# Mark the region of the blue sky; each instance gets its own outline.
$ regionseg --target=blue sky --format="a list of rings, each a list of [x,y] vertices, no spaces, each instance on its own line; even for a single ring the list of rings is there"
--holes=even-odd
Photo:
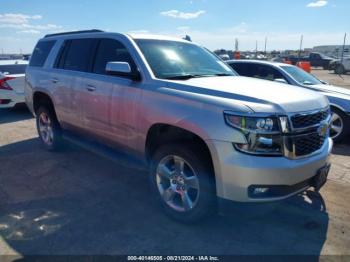
[[[350,0],[209,0],[98,0],[61,0],[57,1],[41,0],[0,0],[0,51],[9,52],[30,52],[38,39],[45,34],[55,32],[96,28],[116,32],[140,32],[181,36],[189,33],[193,40],[211,49],[224,48],[234,49],[234,39],[238,37],[240,50],[255,50],[255,42],[258,41],[258,48],[263,49],[265,35],[268,39],[267,50],[298,49],[300,35],[304,34],[304,47],[327,44],[342,44],[344,33],[350,31]]]

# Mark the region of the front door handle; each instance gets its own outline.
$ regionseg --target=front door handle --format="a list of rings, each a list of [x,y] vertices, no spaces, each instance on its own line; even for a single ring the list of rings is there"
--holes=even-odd
[[[90,85],[88,84],[86,88],[88,91],[92,92],[96,90],[96,87],[92,85]]]
[[[56,78],[52,78],[51,81],[54,83],[58,83],[60,81]]]

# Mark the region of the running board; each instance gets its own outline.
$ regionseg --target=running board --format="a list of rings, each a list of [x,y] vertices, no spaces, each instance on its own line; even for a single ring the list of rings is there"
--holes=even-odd
[[[110,160],[114,162],[119,165],[130,168],[142,171],[147,171],[147,166],[140,160],[130,155],[112,148],[104,145],[100,143],[92,141],[69,132],[64,132],[62,135],[63,139],[68,141],[80,147],[97,155],[101,156]]]

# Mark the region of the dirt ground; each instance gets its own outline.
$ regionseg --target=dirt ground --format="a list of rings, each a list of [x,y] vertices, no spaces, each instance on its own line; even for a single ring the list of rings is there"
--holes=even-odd
[[[348,73],[344,75],[338,75],[331,71],[318,69],[313,69],[312,72],[316,77],[329,83],[333,85],[342,87],[349,88],[350,90],[350,73]]]
[[[202,255],[206,254],[223,255],[231,254],[266,255],[350,255],[350,143],[338,145],[334,148],[332,159],[333,164],[328,182],[318,193],[311,190],[280,203],[272,210],[264,214],[256,215],[247,215],[239,211],[225,216],[216,216],[204,222],[190,226],[177,223],[165,217],[150,197],[150,191],[147,181],[147,173],[128,166],[116,163],[69,144],[60,152],[54,153],[44,150],[37,137],[34,118],[24,109],[0,110],[0,255],[11,255],[9,260],[30,255],[95,254],[144,254],[154,255],[161,254],[174,255],[193,254]],[[327,73],[316,70],[318,74],[322,75]]]

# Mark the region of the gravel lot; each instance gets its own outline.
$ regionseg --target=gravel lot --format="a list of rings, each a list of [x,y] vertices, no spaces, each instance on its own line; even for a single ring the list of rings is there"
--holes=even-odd
[[[37,137],[34,120],[25,108],[12,110],[0,110],[0,254],[14,255],[21,257],[33,254],[157,254],[213,254],[217,255],[232,254],[271,254],[350,255],[350,144],[337,145],[334,149],[333,164],[328,182],[318,194],[311,190],[281,203],[267,214],[249,217],[235,214],[223,217],[217,216],[197,225],[188,226],[176,223],[164,216],[148,196],[147,173],[108,160],[69,144],[62,152],[52,153],[45,151],[41,146]],[[317,75],[329,76],[328,72],[317,70]]]

